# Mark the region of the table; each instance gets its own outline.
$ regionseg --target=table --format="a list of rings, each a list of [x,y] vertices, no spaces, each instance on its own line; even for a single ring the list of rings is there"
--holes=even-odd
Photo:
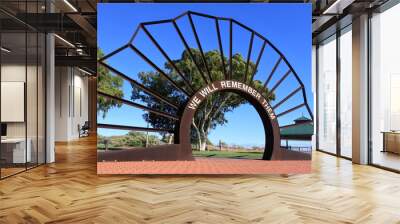
[[[5,139],[1,139],[1,156],[6,162],[7,163],[22,163],[31,162],[31,139],[19,138],[7,138]],[[25,152],[25,141],[26,139],[28,143]]]
[[[386,131],[384,132],[380,132],[383,133],[383,151],[381,152],[390,152],[398,154],[400,154],[400,133],[399,131],[395,132],[390,131]]]

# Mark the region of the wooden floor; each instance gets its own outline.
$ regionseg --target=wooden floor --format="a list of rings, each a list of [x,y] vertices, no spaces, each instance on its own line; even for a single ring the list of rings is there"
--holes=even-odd
[[[85,140],[65,145],[57,145],[57,163],[40,167],[0,181],[0,223],[175,223],[320,223],[400,223],[400,175],[372,167],[353,165],[348,161],[321,153],[313,153],[313,174],[281,175],[181,176],[96,176],[96,144],[94,138],[86,138]]]
[[[397,170],[400,170],[400,154],[397,154],[389,152],[383,152],[376,150],[373,155],[373,160],[374,164],[380,165],[386,167]]]
[[[8,168],[2,167],[1,170],[1,176],[2,178],[5,177],[21,172],[25,171],[26,170],[24,166],[23,168],[21,167],[15,167],[17,168],[11,167],[6,167]]]

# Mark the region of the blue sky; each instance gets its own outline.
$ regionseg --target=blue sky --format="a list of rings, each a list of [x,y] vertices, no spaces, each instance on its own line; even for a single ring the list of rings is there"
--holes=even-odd
[[[300,77],[306,88],[307,96],[311,109],[313,106],[311,88],[311,4],[203,4],[98,4],[98,45],[106,55],[128,42],[139,23],[149,21],[168,19],[172,18],[188,10],[223,17],[233,18],[251,28],[264,36],[282,52]],[[264,136],[262,124],[258,115],[251,105],[246,104],[227,114],[228,124],[212,131],[209,137],[215,144],[220,138],[229,143],[245,145],[264,145]],[[169,25],[149,26],[149,30],[172,59],[178,58],[184,47],[177,35]],[[131,51],[126,50],[108,60],[109,64],[135,79],[139,71],[154,70]],[[142,111],[126,106],[110,111],[105,119],[99,118],[99,122],[141,126],[147,126],[142,117]],[[199,17],[193,17],[202,46],[204,51],[213,50],[218,48],[215,30],[215,25],[212,21]],[[148,40],[143,33],[139,33],[133,43],[161,68],[166,61],[157,50]],[[255,78],[264,82],[279,56],[267,45]],[[246,58],[251,34],[238,27],[234,27],[233,53],[240,53]],[[297,87],[293,77],[284,81],[277,90],[277,98],[286,96],[289,92]],[[191,47],[197,48],[186,18],[177,22]],[[307,113],[304,108],[279,119],[280,125],[291,123],[293,119]],[[228,24],[220,23],[224,53],[228,56]],[[300,94],[277,110],[277,114],[301,102]],[[255,61],[263,41],[255,38],[251,60]],[[278,68],[274,77],[271,81],[272,85],[283,75],[288,68],[282,64]],[[129,99],[131,89],[129,83],[124,83],[125,98]],[[99,130],[100,134],[120,134],[124,132],[110,130]]]

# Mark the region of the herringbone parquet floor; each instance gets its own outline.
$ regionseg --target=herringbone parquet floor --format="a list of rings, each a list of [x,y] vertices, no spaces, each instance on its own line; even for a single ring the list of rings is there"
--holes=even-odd
[[[0,223],[158,223],[318,223],[400,223],[400,175],[368,166],[353,165],[348,161],[320,153],[313,153],[313,174],[284,175],[186,176],[96,176],[96,147],[94,138],[87,138],[84,140],[65,145],[57,145],[57,163],[40,167],[7,179],[0,181]]]

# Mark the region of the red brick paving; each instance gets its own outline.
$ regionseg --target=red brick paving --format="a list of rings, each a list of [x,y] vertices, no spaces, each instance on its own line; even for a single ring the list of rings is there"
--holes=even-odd
[[[141,161],[119,162],[97,162],[97,173],[100,174],[282,174],[307,173],[311,172],[311,161],[307,160],[272,161],[240,159],[212,159],[196,158],[196,161]]]

